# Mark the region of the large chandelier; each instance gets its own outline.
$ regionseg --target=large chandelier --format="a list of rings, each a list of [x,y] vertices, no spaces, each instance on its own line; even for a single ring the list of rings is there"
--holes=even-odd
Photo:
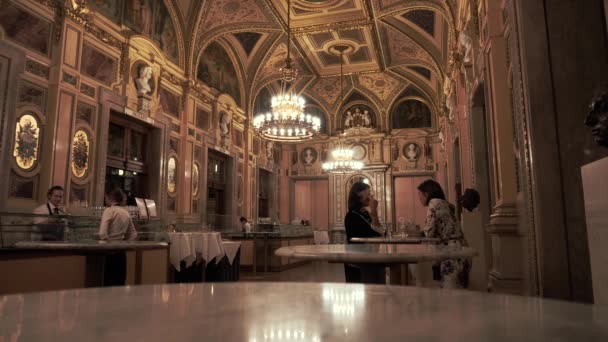
[[[283,142],[297,142],[309,139],[318,134],[321,125],[321,121],[319,117],[304,112],[305,102],[304,98],[296,94],[291,85],[296,79],[297,75],[297,69],[292,65],[292,61],[290,55],[291,37],[290,22],[290,1],[288,0],[287,5],[287,55],[284,67],[279,70],[281,74],[281,92],[277,95],[272,97],[271,102],[271,112],[258,114],[254,117],[253,122],[254,129],[262,136],[266,139]]]
[[[352,148],[348,148],[338,137],[338,142],[336,148],[333,149],[331,153],[333,160],[322,163],[322,169],[327,173],[341,174],[352,173],[361,170],[364,166],[363,162],[359,161],[353,160],[354,152]],[[340,94],[343,95],[343,58],[344,52],[350,48],[345,45],[336,45],[331,48],[330,51],[335,51],[339,53],[341,63],[340,64]]]

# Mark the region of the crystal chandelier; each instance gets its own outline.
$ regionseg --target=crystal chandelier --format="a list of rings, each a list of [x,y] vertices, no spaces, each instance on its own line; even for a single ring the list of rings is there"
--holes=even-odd
[[[325,162],[322,164],[322,168],[326,173],[341,174],[352,173],[361,170],[364,166],[363,162],[353,160],[354,152],[352,148],[348,148],[341,141],[339,137],[337,147],[332,150],[331,154],[334,160]],[[343,92],[343,58],[344,52],[350,47],[343,45],[337,45],[331,48],[339,53],[341,63],[340,66],[340,84],[341,96]]]
[[[297,142],[309,139],[320,132],[321,121],[319,117],[304,112],[305,100],[300,96],[295,93],[289,85],[295,81],[297,76],[297,69],[292,65],[292,61],[290,55],[291,37],[290,24],[290,1],[288,0],[287,15],[287,55],[284,67],[280,69],[282,86],[280,94],[272,97],[271,102],[271,112],[258,114],[254,117],[253,122],[254,129],[263,137],[267,139],[282,142]]]

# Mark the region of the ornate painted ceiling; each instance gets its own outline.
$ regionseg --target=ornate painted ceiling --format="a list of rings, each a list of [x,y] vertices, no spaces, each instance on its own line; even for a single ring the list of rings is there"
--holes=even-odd
[[[406,92],[425,99],[436,112],[439,107],[442,90],[442,80],[448,64],[448,46],[455,44],[454,13],[457,0],[291,0],[292,56],[299,71],[296,87],[331,117],[346,97],[354,93],[367,99],[383,112],[388,112],[394,103]],[[180,58],[187,74],[197,75],[201,62],[209,58],[208,47],[220,45],[228,53],[240,82],[241,105],[249,112],[255,112],[255,97],[264,87],[272,93],[277,90],[278,69],[283,66],[287,52],[287,0],[166,0],[167,5],[172,6],[179,20],[177,31],[183,33],[184,49]],[[340,56],[330,52],[335,44],[348,45],[352,53],[343,56],[344,70],[344,94],[340,94]]]

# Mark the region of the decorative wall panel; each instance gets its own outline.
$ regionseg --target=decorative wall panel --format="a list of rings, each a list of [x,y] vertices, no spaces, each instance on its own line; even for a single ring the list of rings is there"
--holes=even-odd
[[[71,169],[74,176],[78,178],[82,178],[86,176],[88,170],[90,151],[90,142],[89,137],[86,131],[81,129],[75,132],[72,142],[71,157]]]
[[[38,159],[40,132],[39,122],[33,114],[27,113],[29,114],[22,115],[18,120],[16,124],[13,155],[18,167],[24,170],[31,170],[35,165]]]
[[[177,180],[177,161],[175,157],[170,157],[168,161],[167,174],[167,186],[168,192],[172,194],[176,192]]]
[[[116,78],[117,62],[116,58],[107,55],[101,52],[89,45],[85,43],[83,47],[81,70],[82,73],[108,86],[114,82]]]
[[[15,198],[36,199],[35,195],[37,191],[38,180],[38,176],[30,178],[26,178],[18,176],[14,171],[11,171],[10,177],[9,196]]]
[[[0,22],[7,37],[23,46],[36,51],[44,55],[48,55],[50,51],[51,23],[48,22],[36,16],[29,12],[24,10],[10,2],[6,1],[0,9]]]

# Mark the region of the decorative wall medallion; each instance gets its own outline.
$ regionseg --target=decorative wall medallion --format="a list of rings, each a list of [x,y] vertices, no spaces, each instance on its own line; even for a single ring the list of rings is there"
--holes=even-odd
[[[419,159],[420,153],[421,150],[419,145],[415,143],[411,142],[410,143],[406,143],[403,148],[403,156],[409,161],[415,161]]]
[[[177,175],[177,170],[176,168],[177,162],[175,157],[170,157],[168,161],[167,183],[167,188],[169,193],[175,193],[176,189]]]
[[[198,164],[199,163],[193,163],[192,176],[192,196],[194,197],[198,196],[200,188],[199,182],[200,180],[200,168]]]
[[[353,159],[356,160],[363,160],[366,156],[367,152],[365,148],[362,144],[355,144],[352,146],[353,154]]]
[[[22,115],[16,125],[13,156],[18,166],[24,170],[30,170],[35,164],[38,158],[38,149],[40,130],[38,121],[32,114]]]
[[[303,164],[307,166],[309,166],[313,164],[317,159],[317,152],[314,148],[310,147],[306,147],[301,153],[300,155],[300,159]]]
[[[88,135],[85,130],[79,129],[75,134],[72,143],[72,155],[71,168],[73,173],[75,177],[81,178],[85,176],[88,169],[88,161],[90,149],[90,143]]]

